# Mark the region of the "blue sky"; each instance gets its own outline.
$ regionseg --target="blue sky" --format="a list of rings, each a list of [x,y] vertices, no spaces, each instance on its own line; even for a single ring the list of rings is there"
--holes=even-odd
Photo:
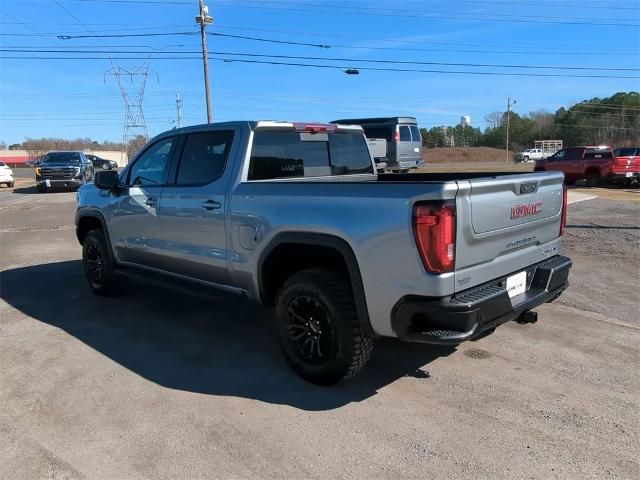
[[[331,49],[209,36],[210,57],[346,66],[431,70],[621,76],[639,77],[640,3],[635,0],[491,0],[366,1],[348,0],[211,0],[207,2],[215,22],[207,31],[291,42],[333,45]],[[143,59],[127,59],[123,51],[143,52],[128,56],[151,57],[150,68],[156,75],[148,77],[144,110],[150,136],[174,127],[176,118],[175,94],[181,92],[184,99],[183,114],[186,125],[206,122],[199,35],[177,35],[59,40],[56,35],[109,35],[196,32],[197,0],[1,0],[0,11],[0,77],[0,139],[10,144],[23,141],[27,137],[90,137],[97,140],[122,140],[124,109],[115,78],[103,75],[112,67],[108,55],[118,67],[133,70],[144,63]],[[402,115],[416,116],[423,127],[457,123],[462,115],[470,115],[475,126],[485,127],[484,115],[505,108],[508,96],[518,101],[513,110],[522,114],[541,108],[551,111],[587,98],[608,96],[619,91],[640,90],[639,79],[508,76],[360,70],[360,75],[347,75],[338,68],[295,67],[211,60],[210,66],[214,120],[273,119],[328,121],[339,117]],[[567,67],[628,68],[634,71],[549,69],[365,63],[364,60],[379,60]],[[349,61],[294,60],[239,56],[243,54],[344,58]],[[163,58],[180,55],[194,58],[179,60]],[[108,53],[68,53],[72,50]],[[8,49],[30,50],[26,52],[7,52]]]

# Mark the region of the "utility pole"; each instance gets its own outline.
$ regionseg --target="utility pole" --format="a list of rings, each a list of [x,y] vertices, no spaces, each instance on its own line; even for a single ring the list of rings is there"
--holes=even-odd
[[[206,32],[205,30],[206,26],[212,24],[213,18],[208,13],[208,7],[204,4],[204,0],[199,0],[199,14],[196,18],[196,22],[200,25],[202,48],[202,52],[204,72],[205,89],[207,112],[207,122],[211,124],[213,119],[210,93],[210,89],[208,69],[208,60],[206,36]]]
[[[182,108],[183,100],[181,94],[177,91],[176,96],[177,119],[178,128],[182,128],[183,126]]]
[[[507,109],[507,113],[506,134],[506,161],[508,164],[510,160],[509,155],[509,138],[510,118],[511,106],[516,104],[516,99],[512,102],[510,98],[508,98]]]

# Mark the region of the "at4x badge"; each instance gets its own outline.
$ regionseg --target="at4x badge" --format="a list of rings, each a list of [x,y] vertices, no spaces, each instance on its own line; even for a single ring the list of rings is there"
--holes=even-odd
[[[528,216],[536,215],[542,212],[542,208],[543,202],[539,201],[527,204],[521,204],[513,205],[511,209],[511,218],[514,219],[520,218]]]

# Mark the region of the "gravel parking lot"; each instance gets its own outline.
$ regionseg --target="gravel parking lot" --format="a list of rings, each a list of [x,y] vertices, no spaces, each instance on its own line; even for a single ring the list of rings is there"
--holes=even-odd
[[[133,282],[126,295],[116,299],[95,298],[85,283],[73,226],[75,193],[35,194],[26,180],[14,190],[0,190],[1,299],[0,314],[0,479],[54,478],[466,478],[639,478],[640,380],[638,372],[640,256],[640,207],[637,188],[615,200],[599,198],[571,204],[564,252],[574,259],[570,290],[555,303],[541,307],[537,325],[506,324],[489,337],[451,349],[380,340],[365,372],[351,381],[329,389],[309,385],[290,372],[278,352],[269,312],[240,300],[186,287],[174,291],[156,283]]]

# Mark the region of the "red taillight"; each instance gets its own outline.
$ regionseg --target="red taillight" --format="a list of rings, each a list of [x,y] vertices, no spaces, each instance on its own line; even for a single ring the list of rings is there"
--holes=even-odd
[[[455,243],[456,219],[455,204],[451,202],[438,202],[440,203],[419,204],[414,207],[413,224],[414,236],[424,267],[431,273],[441,274],[453,271],[455,267]]]
[[[396,130],[394,134],[394,140],[395,142],[399,142],[400,140],[400,134],[398,130]]]
[[[325,133],[334,132],[337,130],[338,126],[334,124],[321,124],[301,123],[297,122],[293,124],[296,131],[300,132],[319,133]]]
[[[563,185],[563,201],[561,218],[560,235],[561,237],[565,232],[566,228],[567,212],[567,187]]]

